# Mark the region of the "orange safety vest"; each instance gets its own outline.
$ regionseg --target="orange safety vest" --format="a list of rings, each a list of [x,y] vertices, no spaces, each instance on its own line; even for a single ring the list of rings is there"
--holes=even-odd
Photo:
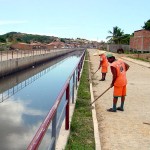
[[[104,67],[108,67],[108,62],[107,58],[105,54],[101,54],[103,55],[100,55],[100,61],[102,61],[101,66]]]
[[[117,72],[117,76],[116,80],[114,84],[114,86],[125,86],[127,83],[126,74],[126,70],[124,62],[121,60],[116,60],[118,61],[114,61],[111,65],[112,66],[115,68],[116,68]]]

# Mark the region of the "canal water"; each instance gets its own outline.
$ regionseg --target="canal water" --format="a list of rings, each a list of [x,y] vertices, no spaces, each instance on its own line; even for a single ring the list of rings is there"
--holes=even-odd
[[[54,103],[65,82],[78,62],[83,51],[78,51],[73,53],[62,56],[56,59],[49,62],[46,62],[38,66],[33,66],[30,68],[23,71],[7,77],[0,79],[0,138],[0,150],[22,150],[26,149],[36,132]]]

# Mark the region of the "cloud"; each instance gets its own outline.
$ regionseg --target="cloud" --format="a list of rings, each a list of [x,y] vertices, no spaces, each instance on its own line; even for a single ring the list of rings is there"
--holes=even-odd
[[[28,121],[28,122],[23,118],[25,115],[30,118],[33,119],[38,115],[38,117],[45,116],[46,116],[46,112],[41,111],[39,110],[28,108],[25,103],[21,103],[21,100],[15,101],[14,102],[12,98],[11,97],[8,101],[0,104],[0,135],[1,133],[0,140],[0,149],[11,149],[15,150],[26,149],[26,147],[31,141],[34,136],[34,135],[41,124],[41,119],[38,120],[32,124],[31,124],[29,120]],[[45,142],[49,142],[49,137],[46,136]]]
[[[0,25],[4,25],[17,24],[24,24],[29,22],[25,20],[0,20]]]

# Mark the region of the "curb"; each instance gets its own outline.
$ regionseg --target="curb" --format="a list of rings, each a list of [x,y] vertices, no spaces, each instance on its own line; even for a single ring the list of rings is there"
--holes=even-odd
[[[150,68],[150,63],[148,62],[144,62],[139,60],[135,60],[131,58],[123,57],[120,58],[130,62],[140,65],[145,67]]]
[[[93,110],[92,108],[92,115],[93,121],[94,131],[95,145],[95,150],[101,150],[101,146],[99,134],[98,125],[97,117],[96,116],[95,103],[93,104],[94,108]],[[91,98],[91,102],[95,101],[94,100],[93,92],[92,83],[90,83],[90,88]]]
[[[95,107],[95,103],[92,104],[94,107],[94,109],[92,109],[92,116],[93,122],[94,132],[95,146],[95,150],[101,150],[101,145],[99,133],[98,124],[96,113]],[[94,96],[93,92],[91,76],[90,71],[91,73],[90,68],[90,62],[91,62],[89,57],[89,53],[88,55],[88,58],[89,62],[88,60],[89,70],[89,75],[90,89],[91,99],[91,103],[94,101]]]

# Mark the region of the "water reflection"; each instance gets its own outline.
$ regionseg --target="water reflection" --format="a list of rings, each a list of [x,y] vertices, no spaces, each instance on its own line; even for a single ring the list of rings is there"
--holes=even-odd
[[[0,114],[1,112],[0,119],[0,149],[6,150],[8,149],[17,150],[25,149],[26,147],[26,143],[28,143],[31,138],[36,130],[40,123],[40,121],[39,121],[35,123],[30,126],[26,125],[23,116],[26,111],[30,116],[44,116],[44,112],[39,111],[37,110],[29,109],[25,106],[27,105],[20,102],[22,101],[15,101],[12,99],[11,99],[6,103],[2,103],[0,107]]]
[[[14,74],[16,75],[11,75],[0,79],[0,103],[7,99],[14,94],[30,84],[36,80],[50,71],[56,67],[61,63],[63,63],[63,60],[67,58],[65,57],[69,57],[75,55],[77,57],[79,57],[81,53],[79,50],[78,53],[74,53],[63,56],[46,63],[42,63],[44,64],[38,66],[38,67],[33,66],[30,68],[21,72]]]
[[[32,139],[35,133],[48,112],[61,89],[66,80],[72,71],[72,70],[78,61],[81,54],[80,51],[78,55],[74,54],[65,56],[51,62],[43,64],[37,67],[31,68],[22,72],[18,73],[14,76],[10,76],[0,80],[0,91],[1,95],[0,112],[0,149],[9,150],[19,150],[26,149],[27,146]],[[46,134],[45,140],[46,144],[50,139]],[[49,131],[50,133],[50,128]]]
[[[33,68],[34,69],[30,70],[32,74],[31,74],[28,72],[24,74],[22,74],[23,76],[23,78],[17,78],[22,76],[19,75],[13,77],[15,78],[9,78],[11,80],[6,79],[4,80],[3,78],[1,85],[1,88],[2,86],[0,93],[1,91],[0,98],[0,102],[2,102],[7,99],[11,96],[18,92],[18,91],[22,90],[22,89],[38,79],[53,69],[58,65],[64,61],[60,61],[62,62],[58,62],[58,63],[53,65],[53,66],[46,69],[38,73],[37,72],[39,71],[39,66],[38,68],[33,67]],[[41,69],[43,69],[47,66],[43,64],[42,68],[40,68]],[[14,84],[7,84],[6,82],[10,83],[10,80]],[[7,90],[5,92],[5,88],[9,90]],[[23,81],[22,80],[22,79],[27,79]],[[3,82],[4,85],[2,85]],[[3,91],[4,89],[4,93]],[[32,75],[34,76],[31,76]],[[11,86],[13,87],[10,87]]]

